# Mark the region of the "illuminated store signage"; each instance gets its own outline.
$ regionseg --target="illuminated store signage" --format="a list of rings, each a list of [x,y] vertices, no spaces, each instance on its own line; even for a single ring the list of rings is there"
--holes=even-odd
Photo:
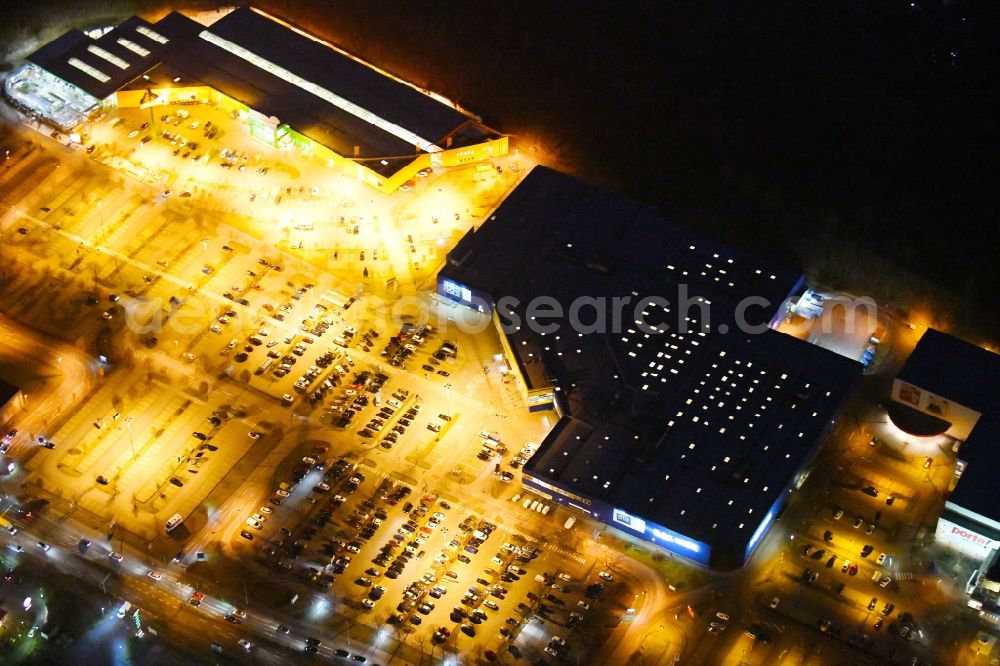
[[[938,542],[943,543],[961,552],[981,560],[985,557],[997,542],[990,538],[943,518],[939,518],[935,536]]]
[[[693,552],[700,552],[700,547],[696,542],[666,533],[662,530],[654,528],[652,534],[655,540],[674,544],[680,547]]]
[[[452,297],[460,299],[464,302],[471,303],[472,299],[472,294],[469,289],[461,285],[450,280],[444,280],[442,287],[445,294]]]
[[[643,519],[633,516],[619,509],[614,509],[612,518],[615,522],[624,526],[641,534],[645,534],[646,530],[646,524]]]

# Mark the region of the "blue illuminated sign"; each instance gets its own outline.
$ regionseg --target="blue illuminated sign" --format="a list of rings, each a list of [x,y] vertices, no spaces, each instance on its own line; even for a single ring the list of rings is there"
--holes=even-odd
[[[614,509],[612,517],[613,521],[641,534],[645,534],[646,530],[646,524],[644,520],[638,517],[633,516],[619,509]]]
[[[472,303],[472,292],[468,288],[453,281],[446,279],[442,281],[442,290],[445,295],[451,298],[460,300],[466,303]]]
[[[700,552],[701,548],[696,542],[671,534],[659,529],[655,528],[652,531],[653,538],[667,543],[671,543],[687,550],[694,552]]]

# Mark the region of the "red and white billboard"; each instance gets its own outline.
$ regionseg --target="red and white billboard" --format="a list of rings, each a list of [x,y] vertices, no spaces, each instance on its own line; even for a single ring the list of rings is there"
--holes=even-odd
[[[943,518],[939,518],[935,535],[936,541],[973,558],[984,560],[990,551],[1000,545],[997,541],[962,526],[956,524]]]

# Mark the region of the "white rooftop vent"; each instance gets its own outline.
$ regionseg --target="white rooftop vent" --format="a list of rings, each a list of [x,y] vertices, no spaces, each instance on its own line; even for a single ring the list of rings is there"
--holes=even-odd
[[[110,80],[110,77],[99,70],[74,57],[68,60],[68,64],[82,71],[101,82],[105,83]]]
[[[118,38],[117,41],[118,44],[142,57],[146,57],[150,54],[149,50],[139,45],[132,41],[122,38]]]
[[[90,45],[87,47],[87,51],[107,61],[121,69],[124,70],[129,67],[129,63],[102,48],[95,45]]]
[[[136,32],[152,40],[165,45],[170,40],[145,26],[140,25],[136,27]]]

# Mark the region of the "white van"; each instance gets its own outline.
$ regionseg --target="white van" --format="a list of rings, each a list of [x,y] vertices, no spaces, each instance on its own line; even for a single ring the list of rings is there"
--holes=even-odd
[[[273,363],[273,359],[268,358],[259,366],[255,372],[256,375],[260,375],[264,374]]]
[[[183,523],[183,517],[179,514],[175,514],[169,518],[166,523],[166,530],[168,533],[172,531],[181,524]]]
[[[485,541],[488,537],[488,536],[490,536],[485,533],[478,530],[474,530],[472,536],[473,534],[473,538],[478,539]]]
[[[532,500],[530,506],[529,505],[529,510],[535,510],[537,511],[541,505],[541,503],[537,500]]]
[[[524,499],[522,504],[523,508],[529,508],[529,507],[533,500],[532,496],[529,495],[529,496]]]
[[[117,612],[117,617],[120,619],[124,618],[131,609],[132,606],[130,602],[126,601],[122,605]]]
[[[537,512],[545,514],[548,510],[548,505],[547,505],[543,503],[539,503],[539,504],[535,509]]]
[[[512,502],[518,502],[521,498],[521,493],[516,493],[511,499]]]
[[[344,337],[337,335],[339,336],[332,336],[332,342],[342,347],[347,347],[347,342]]]
[[[574,525],[576,521],[576,517],[574,516],[570,516],[564,523],[564,529],[571,529]]]

